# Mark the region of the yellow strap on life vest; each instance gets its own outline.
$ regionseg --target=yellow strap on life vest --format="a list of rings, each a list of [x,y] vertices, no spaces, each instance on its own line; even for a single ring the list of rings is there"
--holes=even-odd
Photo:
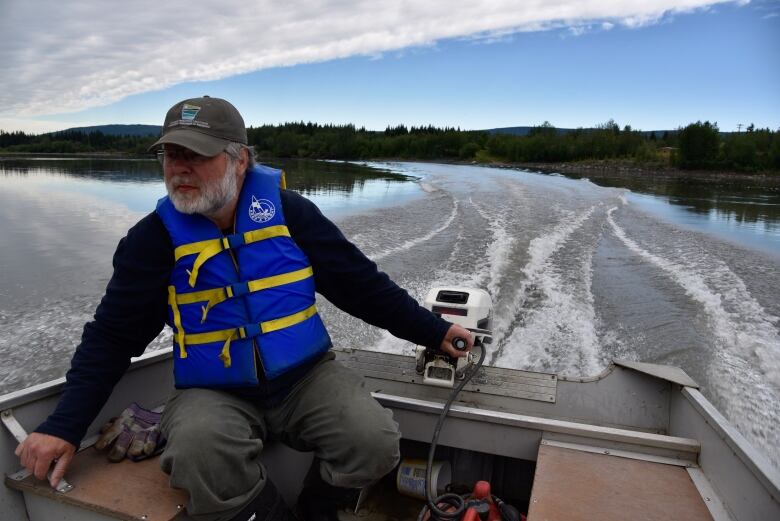
[[[232,363],[232,359],[230,353],[230,346],[232,341],[238,334],[238,329],[232,329],[230,330],[225,330],[212,333],[207,333],[186,335],[185,341],[190,345],[194,344],[214,342],[224,340],[224,343],[219,355],[219,359],[222,360],[224,367],[227,368],[231,367]]]
[[[175,290],[175,286],[172,285],[168,286],[169,304],[172,308],[174,326],[177,328],[176,338],[175,342],[179,345],[180,353],[180,358],[187,358],[187,353],[185,347],[185,338],[186,336],[181,323],[181,316],[177,304],[177,296]]]
[[[193,345],[203,344],[224,341],[237,335],[239,330],[235,328],[220,330],[212,332],[185,334],[185,341],[188,346]]]
[[[240,327],[211,332],[186,334],[184,338],[185,345],[193,345],[232,340],[236,338],[246,338],[247,334],[244,328]],[[314,304],[304,310],[290,315],[267,321],[261,322],[260,327],[263,334],[290,327],[304,321],[317,313],[316,305]]]
[[[284,317],[261,323],[261,330],[265,333],[282,329],[296,324],[302,322],[317,313],[315,305],[313,305],[308,308],[300,312]],[[243,328],[233,329],[233,334],[229,335],[226,340],[220,353],[219,357],[223,362],[225,368],[231,367],[232,361],[230,354],[230,345],[237,332],[241,338],[245,338],[246,334]]]
[[[300,281],[313,276],[313,271],[311,266],[306,266],[308,267],[286,273],[253,280],[248,283],[250,292],[253,292],[292,283]]]
[[[231,285],[226,287],[181,294],[176,295],[176,301],[178,305],[202,302],[208,302],[202,309],[202,318],[201,323],[205,322],[206,317],[209,310],[216,305],[234,296]],[[254,292],[300,281],[313,276],[313,270],[309,265],[308,267],[290,272],[253,280],[247,283],[250,292]]]
[[[231,335],[225,342],[221,351],[219,357],[223,362],[225,368],[231,367],[232,361],[229,350],[232,338],[233,338]]]
[[[281,189],[285,189],[287,188],[286,181],[286,174],[284,170],[281,171],[280,180],[280,187]]]
[[[194,287],[198,276],[200,267],[208,260],[218,254],[225,249],[221,241],[219,242],[210,244],[200,252],[195,260],[192,268],[189,274],[189,280],[188,280],[190,287]]]
[[[317,313],[316,305],[313,305],[302,311],[283,317],[263,322],[260,325],[262,332],[267,333],[290,327],[304,321]]]
[[[227,237],[220,238],[181,245],[174,250],[175,260],[177,261],[182,257],[187,255],[198,254],[196,259],[190,272],[189,283],[190,287],[194,287],[196,282],[200,267],[207,261],[224,250],[230,248]],[[244,244],[249,244],[275,237],[291,237],[287,227],[283,225],[276,225],[243,233]]]
[[[276,226],[272,226],[243,233],[246,245],[255,242],[275,237],[279,237],[283,236],[290,237],[290,233],[286,225],[277,225]]]
[[[231,296],[227,294],[230,287],[226,287],[180,294],[175,297],[179,305],[186,304],[190,304],[200,302],[207,302],[206,306],[202,306],[202,312],[201,323],[205,322],[208,311],[214,306],[226,300]]]
[[[179,246],[175,248],[174,253],[175,261],[176,261],[185,256],[199,253],[212,244],[221,244],[221,238],[217,239],[212,239],[190,243]]]

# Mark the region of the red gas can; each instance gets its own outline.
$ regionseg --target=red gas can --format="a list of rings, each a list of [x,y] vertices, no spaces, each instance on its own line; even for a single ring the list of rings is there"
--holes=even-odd
[[[502,521],[501,515],[496,504],[493,500],[490,488],[490,483],[486,481],[478,481],[475,485],[471,496],[469,499],[486,501],[489,506],[489,511],[487,521]]]

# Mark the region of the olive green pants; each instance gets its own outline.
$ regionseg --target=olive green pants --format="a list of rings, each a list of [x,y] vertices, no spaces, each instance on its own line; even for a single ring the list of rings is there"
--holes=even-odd
[[[258,457],[268,434],[297,450],[312,451],[320,464],[320,474],[324,481],[338,487],[359,488],[368,485],[392,470],[399,460],[399,431],[390,411],[381,407],[371,396],[361,376],[331,358],[324,360],[296,385],[283,403],[272,409],[260,409],[249,401],[219,390],[194,388],[174,391],[170,396],[163,415],[161,426],[168,443],[161,457],[161,467],[170,477],[171,486],[186,490],[190,497],[187,507],[188,515],[199,521],[220,521],[230,519],[263,489],[268,476]]]

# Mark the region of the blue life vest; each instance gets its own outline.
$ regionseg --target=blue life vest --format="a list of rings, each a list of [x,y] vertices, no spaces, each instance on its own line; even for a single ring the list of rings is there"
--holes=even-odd
[[[168,197],[160,198],[156,209],[173,241],[175,261],[168,288],[169,323],[174,333],[174,373],[177,387],[232,387],[257,385],[256,349],[266,377],[272,379],[328,350],[332,343],[315,306],[315,288],[312,269],[306,256],[289,235],[282,210],[280,187],[285,185],[282,171],[259,165],[247,171],[236,210],[234,234],[225,236],[211,220],[198,214],[188,215],[177,211]]]

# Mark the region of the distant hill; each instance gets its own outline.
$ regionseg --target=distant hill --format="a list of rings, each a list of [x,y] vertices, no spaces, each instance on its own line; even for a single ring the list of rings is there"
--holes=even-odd
[[[127,136],[159,136],[161,132],[161,126],[157,125],[129,124],[112,124],[108,125],[102,125],[70,128],[62,131],[53,132],[49,134],[55,135],[66,132],[78,132],[87,133],[99,131],[105,135],[118,136],[126,135]]]
[[[536,127],[530,126],[519,126],[515,127],[507,127],[488,129],[485,131],[491,134],[505,134],[519,136],[526,136]],[[654,134],[658,138],[662,137],[665,132],[672,134],[676,133],[676,130],[651,130],[649,131],[642,131],[643,134],[647,136]],[[554,128],[558,134],[564,134],[580,129],[560,128]],[[586,130],[598,130],[593,128],[583,129]],[[728,134],[723,132],[720,134]]]
[[[112,124],[108,125],[102,125],[70,128],[66,130],[49,133],[55,135],[66,132],[79,132],[88,133],[96,131],[101,131],[104,135],[119,136],[125,135],[134,136],[159,136],[161,132],[161,126],[154,125],[132,124]],[[503,134],[519,136],[526,136],[536,127],[532,126],[516,126],[512,127],[507,127],[487,129],[483,131],[493,134]],[[666,132],[673,135],[677,130],[650,130],[642,133],[648,136],[653,133],[659,138]],[[557,134],[565,134],[578,129],[562,128],[555,128]],[[722,136],[729,133],[721,132]],[[587,130],[596,130],[594,129],[584,129]]]
[[[80,127],[69,128],[69,129],[50,133],[50,135],[55,135],[66,132],[79,132],[88,133],[96,131],[101,131],[104,135],[119,136],[125,135],[142,137],[149,136],[156,137],[160,135],[161,131],[161,126],[154,125],[134,124],[112,124],[108,125],[104,125]],[[527,136],[536,127],[532,126],[516,126],[487,129],[483,131],[492,134],[502,134],[518,136]],[[660,138],[667,132],[671,135],[676,133],[678,130],[652,130],[641,132],[646,136],[650,136],[650,134],[655,134],[656,138]],[[568,133],[580,129],[562,128],[555,128],[555,131],[560,135]],[[719,132],[723,136],[730,134],[730,132]],[[591,128],[583,130],[597,130]]]
[[[493,134],[504,134],[520,136],[525,136],[529,134],[535,127],[531,126],[518,126],[514,127],[505,127],[501,128],[487,129],[486,132]],[[573,129],[556,128],[556,133],[562,134],[567,133]]]

